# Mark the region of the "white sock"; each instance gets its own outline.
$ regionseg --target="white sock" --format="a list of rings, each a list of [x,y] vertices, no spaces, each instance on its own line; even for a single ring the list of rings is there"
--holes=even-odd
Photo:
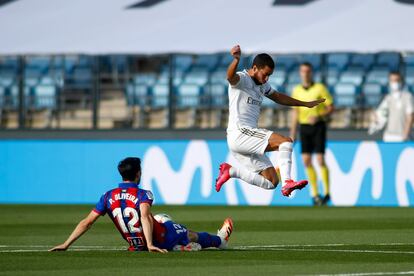
[[[292,157],[293,143],[289,142],[284,142],[279,145],[279,152],[278,163],[282,185],[282,188],[285,184],[285,180],[291,179],[291,168],[292,160],[291,162]]]
[[[230,176],[233,177],[241,179],[250,184],[253,185],[260,187],[264,189],[274,189],[276,186],[270,181],[259,174],[248,171],[249,170],[239,168],[231,167],[229,173],[230,171]]]

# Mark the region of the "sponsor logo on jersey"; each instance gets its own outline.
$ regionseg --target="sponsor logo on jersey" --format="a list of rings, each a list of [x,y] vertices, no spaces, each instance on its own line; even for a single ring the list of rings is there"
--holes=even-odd
[[[259,107],[262,103],[262,100],[254,99],[252,97],[248,97],[247,102],[249,104],[258,105]]]

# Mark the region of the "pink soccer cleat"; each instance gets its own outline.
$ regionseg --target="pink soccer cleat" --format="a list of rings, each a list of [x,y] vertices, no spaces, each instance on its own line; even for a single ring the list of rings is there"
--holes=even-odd
[[[226,218],[221,228],[217,232],[217,236],[219,236],[221,240],[221,243],[220,248],[223,249],[227,248],[228,242],[231,235],[233,231],[233,222],[231,218]]]
[[[287,197],[290,196],[293,191],[299,189],[299,190],[305,187],[308,183],[308,181],[307,180],[303,180],[295,182],[294,180],[289,179],[284,182],[286,183],[282,188],[282,194]]]
[[[219,192],[220,191],[222,186],[231,178],[229,170],[230,170],[231,166],[231,165],[227,163],[222,163],[221,166],[220,164],[219,175],[216,180],[216,184],[215,187],[217,192]]]

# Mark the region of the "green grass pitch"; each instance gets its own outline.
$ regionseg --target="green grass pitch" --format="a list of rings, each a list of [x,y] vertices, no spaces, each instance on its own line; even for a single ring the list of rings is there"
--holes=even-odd
[[[85,236],[81,237],[68,252],[47,252],[46,249],[65,240],[79,220],[91,210],[92,206],[62,205],[0,205],[0,275],[147,275],[151,274],[166,275],[315,275],[327,274],[362,275],[375,275],[414,274],[414,208],[326,208],[282,207],[166,206],[154,206],[154,213],[161,212],[170,214],[175,220],[194,230],[214,232],[220,227],[223,219],[228,216],[232,217],[235,223],[235,230],[231,240],[230,247],[227,251],[209,250],[198,252],[173,252],[164,255],[144,252],[125,252],[126,245],[108,217],[101,218]]]

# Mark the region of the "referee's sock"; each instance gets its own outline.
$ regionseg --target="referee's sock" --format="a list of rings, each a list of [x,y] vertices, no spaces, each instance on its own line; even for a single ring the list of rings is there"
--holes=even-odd
[[[272,182],[265,178],[261,175],[257,173],[254,173],[242,168],[237,168],[232,166],[229,171],[231,177],[233,177],[238,178],[243,180],[249,184],[254,185],[260,187],[264,189],[273,189],[277,186],[272,184]]]
[[[317,181],[317,177],[316,172],[313,166],[312,165],[307,167],[306,168],[305,170],[309,181],[311,185],[311,191],[312,197],[315,197],[319,195]]]
[[[324,187],[324,194],[325,196],[329,194],[330,194],[330,189],[329,174],[329,170],[327,166],[325,165],[323,166],[321,166],[321,173],[322,183]]]

